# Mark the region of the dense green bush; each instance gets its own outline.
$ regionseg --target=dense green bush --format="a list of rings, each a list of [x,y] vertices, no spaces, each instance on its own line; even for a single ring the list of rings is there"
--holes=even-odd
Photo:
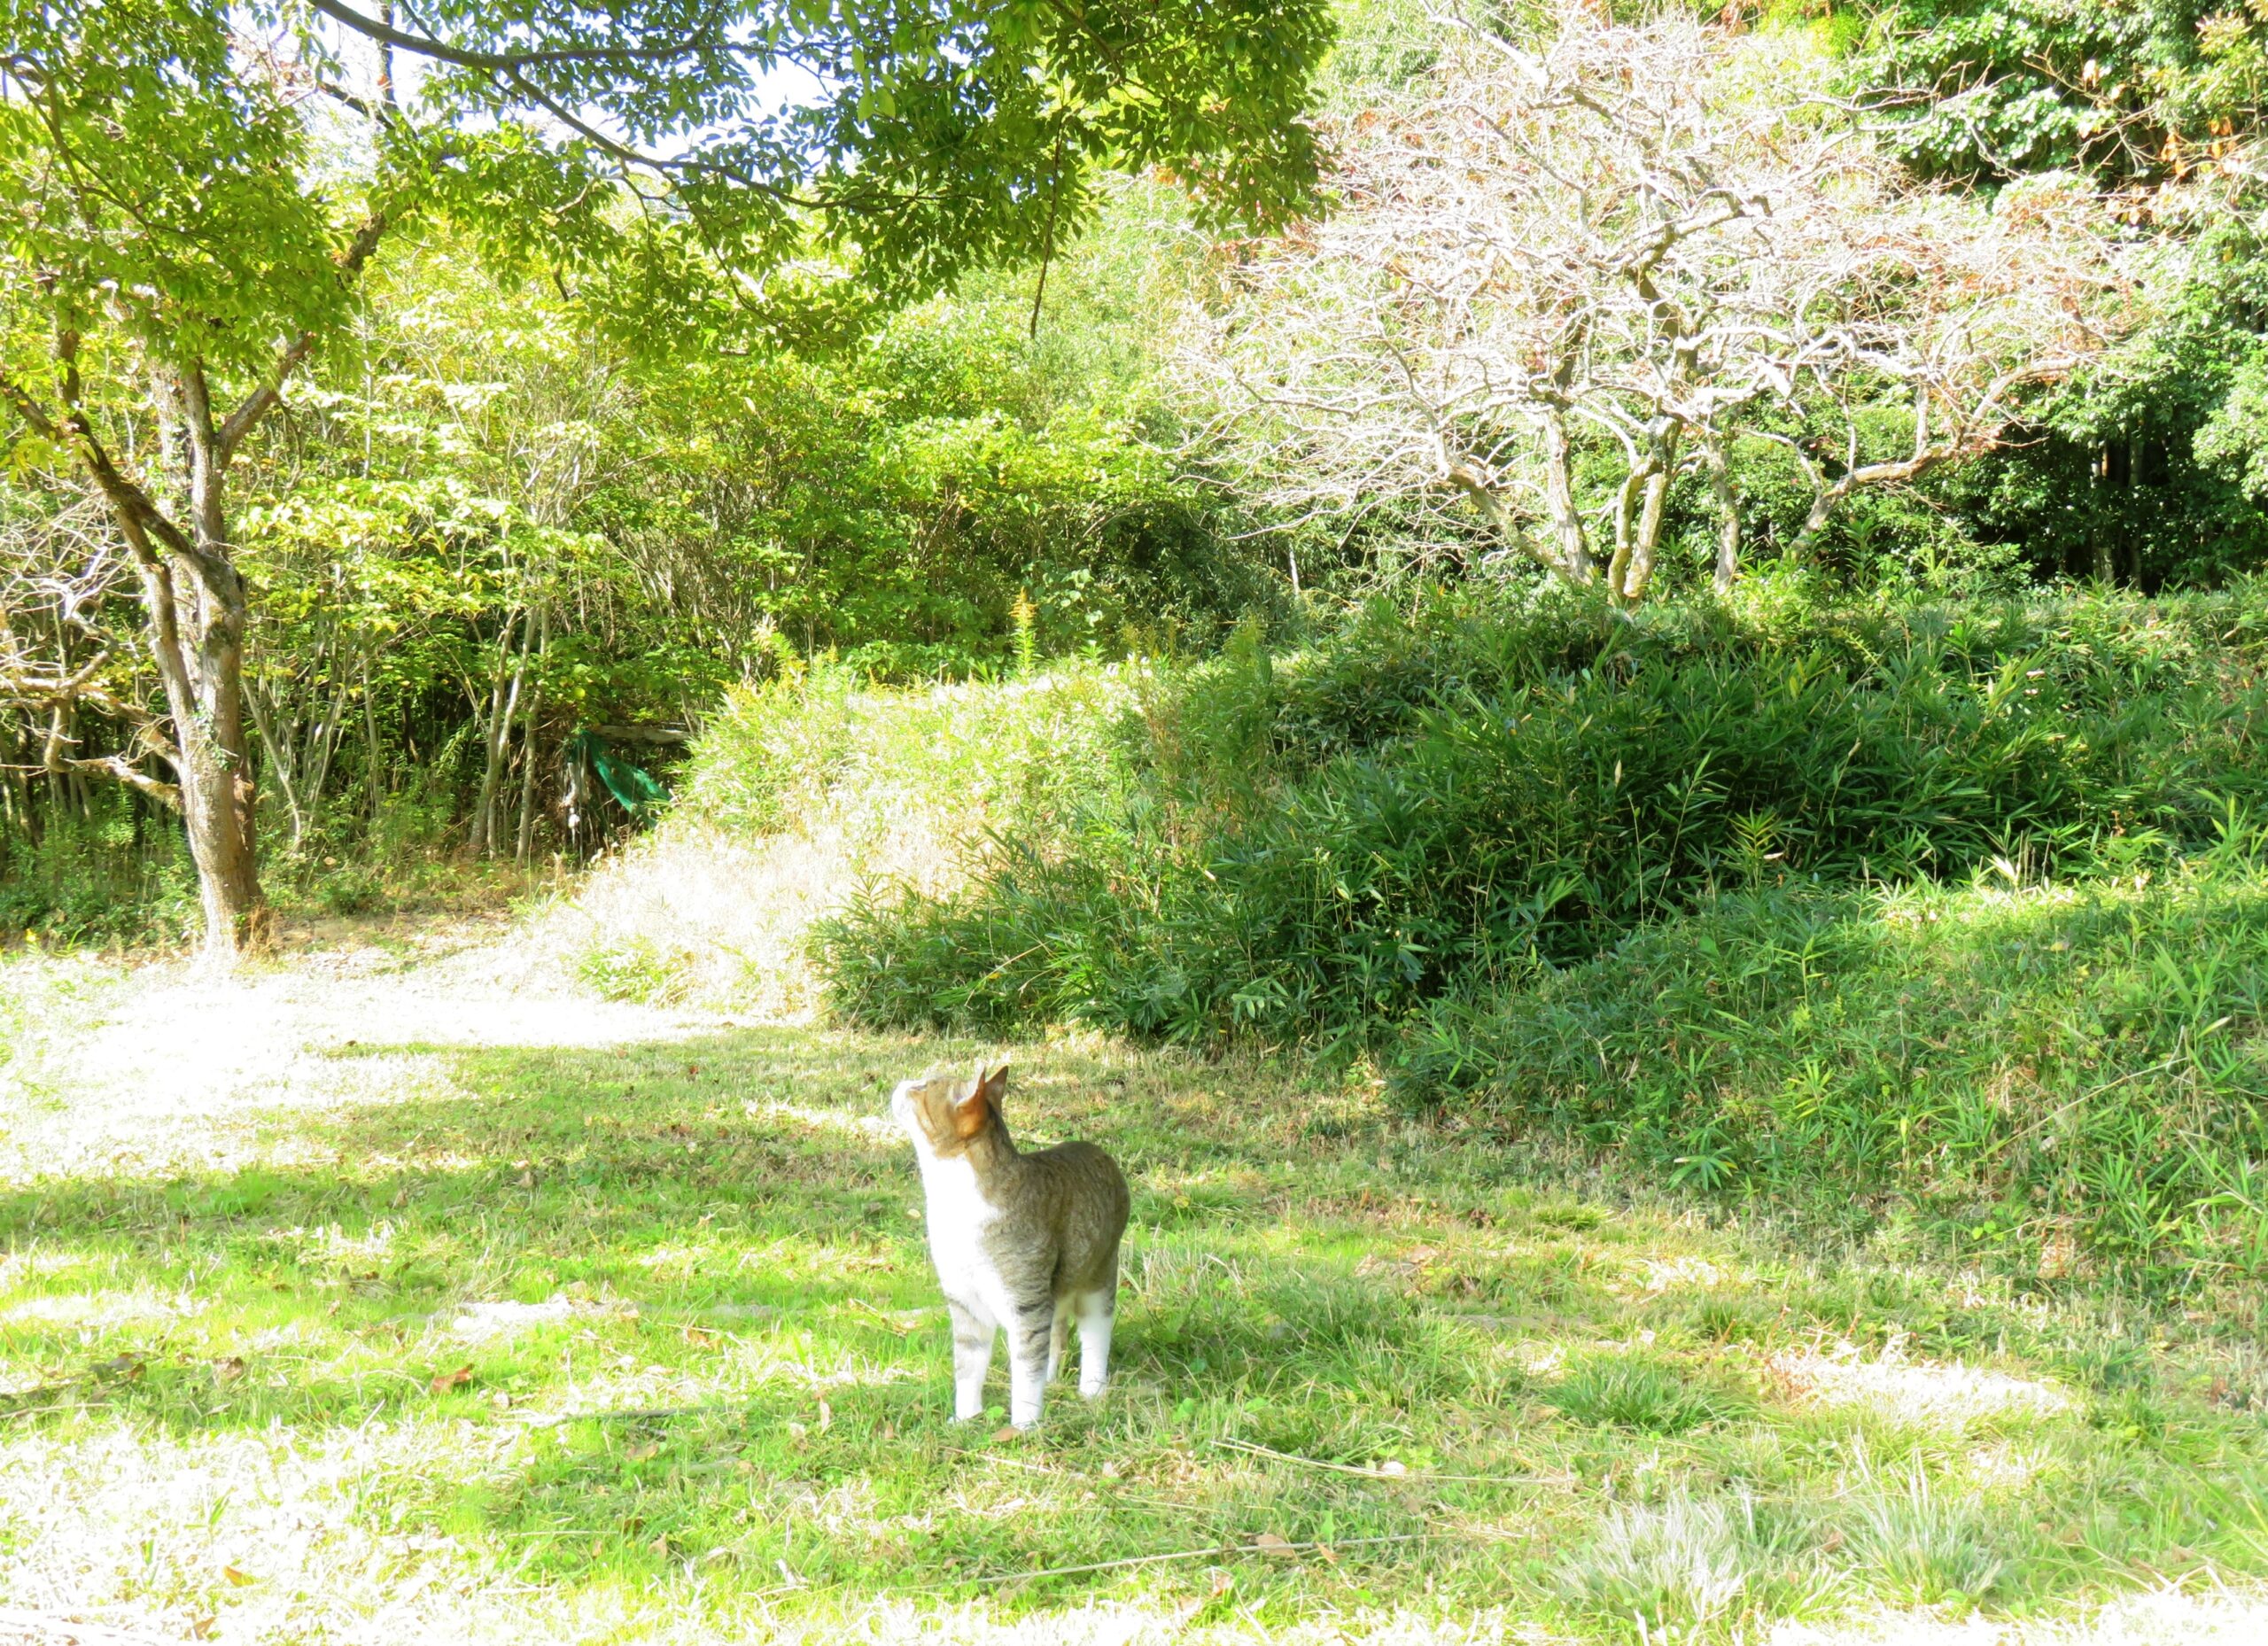
[[[1075,664],[1026,679],[991,685],[944,684],[913,689],[878,689],[850,665],[821,664],[729,693],[709,725],[685,776],[680,804],[686,816],[726,832],[752,835],[779,832],[826,810],[840,827],[876,832],[918,815],[980,817],[1012,811],[1045,819],[1104,792],[1112,773],[1122,773],[1138,671],[1126,664]]]
[[[0,831],[0,947],[32,933],[40,940],[71,944],[180,939],[194,929],[198,915],[193,868],[184,841],[168,817],[144,818],[137,827],[132,801],[121,791],[95,790],[83,813],[51,818],[36,840]]]
[[[1692,608],[1625,623],[1565,598],[1518,608],[1471,595],[1442,598],[1417,616],[1373,610],[1302,651],[1272,659],[1248,632],[1219,659],[1160,683],[1134,748],[1139,779],[1034,812],[964,892],[942,899],[878,889],[819,933],[839,1005],[865,1019],[990,1025],[1051,1018],[1192,1043],[1238,1034],[1344,1048],[1379,1043],[1430,999],[1581,964],[1643,924],[1693,909],[1723,889],[1952,880],[1998,862],[2011,873],[2132,871],[2209,836],[2219,796],[2260,794],[2258,627],[2241,597],[2163,606],[2098,599],[1969,610]]]

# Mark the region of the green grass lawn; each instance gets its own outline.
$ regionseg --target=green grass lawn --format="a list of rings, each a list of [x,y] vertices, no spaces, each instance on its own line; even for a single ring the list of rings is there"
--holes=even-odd
[[[1313,1090],[1269,1068],[1197,1064],[1081,1040],[1017,1049],[1008,1115],[1028,1143],[1089,1136],[1118,1153],[1137,1189],[1113,1390],[1092,1408],[1059,1384],[1037,1436],[951,1425],[948,1332],[923,1251],[913,1159],[881,1121],[890,1081],[975,1044],[795,1029],[663,1024],[583,1048],[397,1044],[322,1037],[230,1120],[243,1140],[223,1169],[27,1161],[0,1190],[0,1604],[183,1639],[1019,1639],[1763,1640],[1780,1619],[2065,1616],[2120,1592],[2268,1574],[2268,1355],[2200,1321],[2098,1295],[1795,1248],[1764,1226],[1726,1226],[1470,1133],[1396,1120],[1363,1083]],[[20,1082],[1,1122],[53,1123],[58,1089]],[[367,1102],[372,1064],[410,1071]]]

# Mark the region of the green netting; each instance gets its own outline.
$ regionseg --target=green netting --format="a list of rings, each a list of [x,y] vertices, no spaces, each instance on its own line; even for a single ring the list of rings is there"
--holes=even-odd
[[[568,758],[587,758],[605,788],[631,817],[642,820],[651,809],[667,798],[667,788],[649,773],[617,757],[602,738],[587,730],[578,730],[567,740],[563,751]]]

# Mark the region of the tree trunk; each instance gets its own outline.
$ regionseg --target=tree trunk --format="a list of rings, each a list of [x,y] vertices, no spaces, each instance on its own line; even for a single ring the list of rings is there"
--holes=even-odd
[[[375,711],[374,693],[369,672],[369,647],[366,642],[360,653],[362,717],[366,742],[368,767],[367,776],[369,821],[374,827],[380,816],[383,761]]]
[[[2093,581],[2107,587],[2116,581],[2116,572],[2112,544],[2102,516],[2107,510],[2098,509],[2090,536],[2091,573]],[[2098,494],[2113,483],[2113,455],[2117,443],[2106,442],[2097,452],[2094,461],[2094,475]]]
[[[1657,435],[1642,492],[1642,506],[1619,594],[1625,605],[1635,605],[1643,600],[1651,583],[1657,548],[1665,523],[1667,493],[1677,469],[1681,427],[1673,422]]]
[[[225,558],[214,557],[199,567],[168,555],[142,565],[148,635],[162,681],[175,735],[175,764],[184,827],[198,874],[207,959],[224,965],[264,936],[265,909],[257,873],[255,793],[245,728],[241,672],[245,606],[242,585]],[[200,551],[212,541],[198,532]]]
[[[1741,501],[1720,444],[1713,438],[1705,442],[1701,450],[1713,496],[1719,511],[1718,544],[1713,580],[1715,590],[1720,596],[1729,593],[1737,576],[1742,543]]]
[[[469,845],[474,856],[493,856],[497,841],[496,811],[504,755],[524,672],[524,654],[516,669],[508,669],[514,633],[522,623],[523,613],[516,609],[509,612],[498,644],[496,668],[489,684],[489,701],[485,726],[483,776],[473,816]]]
[[[1814,545],[1828,526],[1837,508],[1851,489],[1847,477],[1816,493],[1801,525],[1789,547],[1787,559],[1797,565],[1807,563]]]
[[[234,446],[259,408],[216,428],[201,368],[192,363],[160,375],[153,384],[171,446],[186,475],[187,526],[177,522],[111,460],[74,393],[63,427],[35,415],[35,427],[65,434],[105,495],[141,578],[148,642],[164,691],[176,744],[170,756],[179,780],[176,794],[198,876],[208,961],[227,965],[266,936],[267,913],[257,873],[255,789],[244,710],[243,647],[248,609],[245,585],[232,561],[225,511],[225,470]]]
[[[1571,442],[1562,416],[1555,408],[1543,419],[1547,505],[1557,541],[1557,558],[1571,582],[1588,584],[1596,574],[1590,554],[1588,539],[1574,494]]]
[[[536,734],[542,693],[540,675],[531,690],[524,717],[522,741],[522,779],[516,842],[516,859],[524,864],[531,858],[533,846],[535,809]],[[540,613],[535,647],[539,656],[548,644],[548,606]]]
[[[307,818],[295,772],[296,759],[291,742],[278,734],[277,726],[283,717],[256,681],[246,687],[247,706],[268,757],[268,764],[286,806],[291,830],[291,850],[295,855],[304,844]]]
[[[257,873],[255,788],[244,710],[243,646],[247,611],[245,586],[229,555],[221,472],[208,438],[191,442],[203,451],[191,456],[191,522],[186,532],[103,457],[82,426],[74,426],[135,560],[141,578],[147,641],[163,687],[175,741],[171,757],[178,780],[177,797],[198,877],[207,960],[226,966],[266,936],[267,912]]]
[[[175,390],[188,444],[190,525],[185,549],[144,564],[146,608],[175,733],[183,813],[199,880],[208,959],[226,965],[267,936],[268,913],[258,878],[256,791],[244,704],[243,648],[248,613],[245,586],[233,563],[224,508],[227,454],[214,428],[202,370],[192,366],[181,373]]]

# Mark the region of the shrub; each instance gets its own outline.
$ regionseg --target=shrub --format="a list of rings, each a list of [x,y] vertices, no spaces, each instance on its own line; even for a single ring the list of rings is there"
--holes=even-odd
[[[1242,1035],[1342,1048],[1380,1043],[1441,996],[1515,985],[1604,952],[1635,928],[1697,908],[1724,889],[1957,879],[1996,862],[2013,873],[2135,868],[2209,835],[2221,798],[2262,795],[2256,623],[2239,602],[2197,601],[2168,610],[2108,598],[1950,615],[1929,609],[1674,611],[1629,625],[1563,598],[1519,608],[1464,596],[1408,617],[1371,611],[1309,650],[1278,661],[1250,641],[1168,681],[1151,704],[1130,781],[1071,787],[1009,823],[984,873],[944,897],[875,887],[817,934],[839,1007],[866,1020],[988,1026],[1051,1018],[1192,1043]]]
[[[18,836],[0,842],[0,943],[21,932],[36,932],[46,941],[66,945],[151,938],[162,942],[182,939],[199,923],[193,868],[184,840],[168,818],[146,824],[138,842],[125,795],[99,790],[89,816],[54,818],[36,844]]]

